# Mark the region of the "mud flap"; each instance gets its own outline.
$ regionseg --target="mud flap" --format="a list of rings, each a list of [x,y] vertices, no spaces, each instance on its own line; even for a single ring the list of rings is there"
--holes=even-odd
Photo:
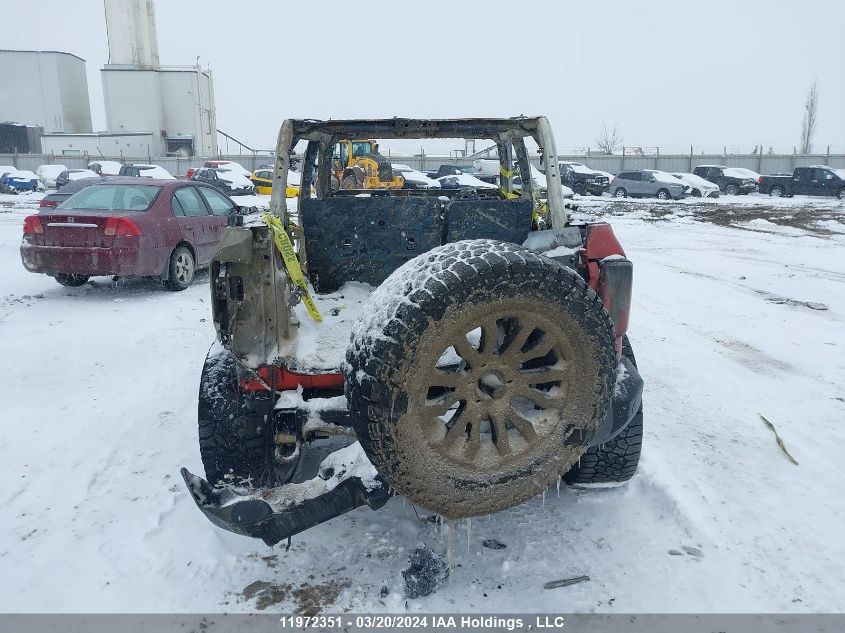
[[[192,496],[198,507],[214,525],[234,533],[258,538],[271,546],[307,529],[361,506],[366,505],[375,510],[381,508],[387,501],[391,494],[386,483],[380,480],[377,487],[367,487],[361,479],[353,476],[343,480],[332,489],[320,494],[274,510],[270,503],[252,493],[239,492],[231,488],[216,488],[202,478],[182,468],[181,473]],[[262,491],[269,499],[284,493],[284,489],[302,484],[287,484],[277,488]]]

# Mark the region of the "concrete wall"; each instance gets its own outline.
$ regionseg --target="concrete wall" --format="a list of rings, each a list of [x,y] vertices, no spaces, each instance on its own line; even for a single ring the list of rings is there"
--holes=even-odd
[[[45,132],[90,133],[92,128],[85,61],[71,54],[59,52],[19,51],[0,51],[0,73],[3,83],[0,93],[0,120],[42,127]]]
[[[630,156],[612,155],[561,155],[560,160],[580,162],[594,169],[616,174],[623,170],[644,169],[658,169],[669,172],[691,172],[697,165],[710,164],[747,168],[762,174],[791,173],[796,166],[805,166],[819,164],[827,164],[836,168],[845,168],[845,154],[817,154],[804,156],[794,155],[745,155],[695,154],[690,155]],[[393,154],[390,158],[391,162],[404,164],[421,171],[435,170],[442,164],[460,165],[471,164],[473,160],[462,158],[427,156],[421,157],[417,156],[405,157]],[[539,160],[535,156],[531,161],[539,167]]]
[[[624,169],[661,169],[667,171],[689,171],[699,164],[715,164],[747,168],[764,174],[793,172],[792,165],[799,166],[826,164],[836,168],[845,168],[845,154],[798,156],[785,155],[763,156],[761,161],[756,155],[739,156],[707,155],[694,156],[691,162],[689,156],[661,156],[656,164],[656,157],[625,157]],[[101,158],[128,162],[151,162],[162,166],[174,175],[184,175],[188,168],[201,166],[206,160],[230,160],[238,162],[251,171],[260,165],[273,163],[273,157],[268,155],[212,155],[205,157],[178,158],[174,157],[154,157],[149,161],[145,151],[134,157],[124,153],[122,158],[119,152],[107,152],[107,142],[100,146],[104,155],[102,157],[97,148],[89,149],[87,155],[62,155],[57,150],[52,156],[47,148],[44,154],[0,154],[0,164],[17,166],[22,169],[34,169],[44,163],[59,162],[69,167],[85,167],[89,161]],[[411,157],[392,154],[390,158],[392,162],[405,164],[422,171],[435,169],[442,164],[467,164],[466,159],[456,159],[448,157]],[[615,174],[622,170],[621,156],[604,156],[587,158],[583,156],[561,156],[559,160],[572,160],[586,164],[593,168]],[[141,143],[143,136],[138,136],[136,142]]]
[[[156,155],[153,150],[155,143],[152,133],[131,134],[51,135],[41,136],[41,149],[46,154],[54,154],[64,160],[64,156],[92,156],[91,160],[104,156],[114,156],[146,162],[150,157]],[[49,161],[41,160],[40,165]]]

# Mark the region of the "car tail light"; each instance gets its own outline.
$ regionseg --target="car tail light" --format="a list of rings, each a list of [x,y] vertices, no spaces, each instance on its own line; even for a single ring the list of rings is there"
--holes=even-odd
[[[39,208],[54,208],[58,206],[58,201],[54,200],[50,200],[45,198],[39,202]]]
[[[129,236],[134,237],[141,236],[143,233],[136,223],[126,218],[113,217],[109,217],[106,222],[104,232],[105,236],[114,236],[118,237]]]
[[[757,182],[758,184],[762,184],[763,182],[763,177],[762,175],[758,177]]]
[[[43,227],[39,217],[33,215],[25,218],[24,223],[23,231],[25,235],[40,234],[44,233]]]
[[[605,308],[610,316],[614,326],[614,333],[617,343],[617,352],[621,352],[621,340],[628,328],[632,290],[633,264],[622,256],[613,256],[600,262],[600,270],[599,294]]]

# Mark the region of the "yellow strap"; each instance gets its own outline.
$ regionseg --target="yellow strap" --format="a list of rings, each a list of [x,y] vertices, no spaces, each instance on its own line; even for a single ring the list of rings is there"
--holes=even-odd
[[[264,213],[261,217],[272,233],[274,241],[281,255],[293,285],[301,291],[302,300],[310,316],[317,322],[322,322],[322,317],[314,301],[309,292],[292,243],[279,218],[269,213]]]
[[[510,178],[516,173],[516,169],[512,170],[509,170],[505,169],[500,163],[500,175],[506,178]]]

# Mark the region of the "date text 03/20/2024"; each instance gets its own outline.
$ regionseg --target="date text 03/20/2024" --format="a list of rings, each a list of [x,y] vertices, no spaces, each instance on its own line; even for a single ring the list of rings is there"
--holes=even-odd
[[[565,617],[558,615],[547,615],[537,616],[532,623],[526,617],[486,616],[454,616],[442,615],[365,615],[351,616],[284,616],[279,620],[283,628],[307,629],[311,628],[328,629],[354,626],[369,629],[390,629],[401,628],[414,629],[437,628],[474,630],[493,628],[510,631],[535,629],[539,630],[562,629],[565,625]]]

